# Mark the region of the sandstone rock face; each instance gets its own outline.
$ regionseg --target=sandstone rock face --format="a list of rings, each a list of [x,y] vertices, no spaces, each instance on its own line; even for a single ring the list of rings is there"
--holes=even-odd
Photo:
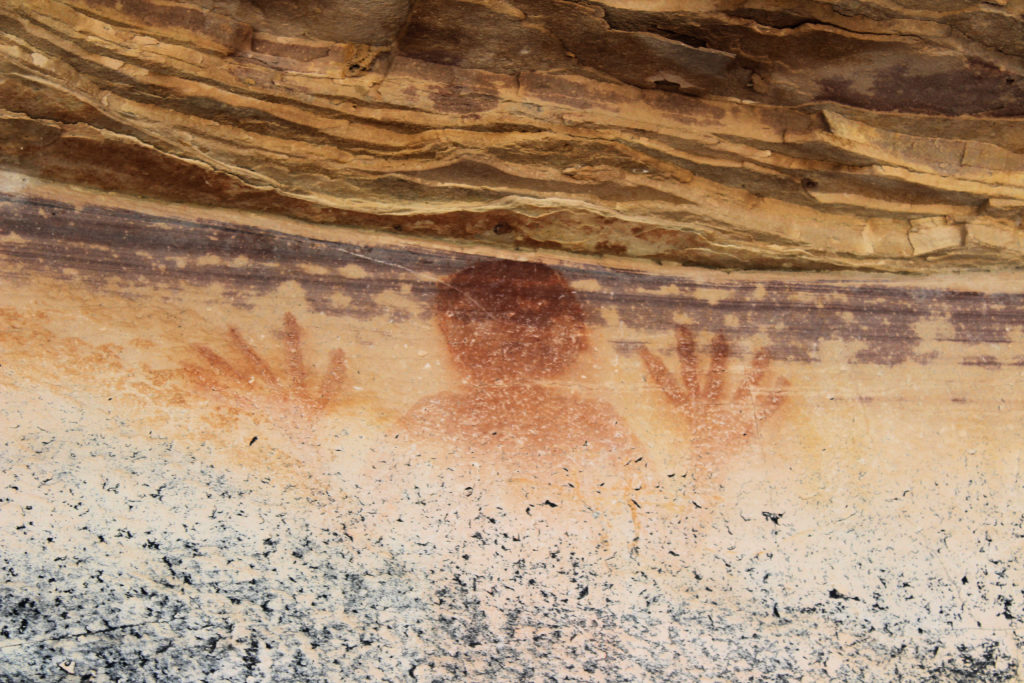
[[[508,248],[548,248],[590,254],[612,254],[734,268],[933,270],[1020,265],[1024,177],[1024,56],[1020,0],[976,2],[660,2],[536,0],[292,1],[238,0],[8,0],[0,10],[0,164],[33,175],[150,197],[266,212],[329,224],[473,241]]]
[[[0,681],[1014,681],[1024,677],[1024,404],[1019,395],[1024,354],[1024,144],[1024,0],[758,0],[1,0],[0,26]]]
[[[1024,284],[1003,274],[903,276],[870,274],[724,273],[623,259],[539,256],[513,261],[501,250],[330,228],[291,220],[88,193],[5,173],[0,178],[0,674],[3,680],[517,681],[1020,680],[1024,642],[1024,505],[1022,495]]]

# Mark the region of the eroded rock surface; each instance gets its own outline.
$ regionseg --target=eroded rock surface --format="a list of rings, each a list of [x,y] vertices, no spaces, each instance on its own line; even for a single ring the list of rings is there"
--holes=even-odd
[[[1020,681],[1024,643],[1024,501],[1022,487],[1024,282],[1001,274],[725,273],[622,259],[538,256],[512,261],[503,250],[347,231],[263,216],[112,197],[0,173],[0,666],[2,681],[216,680],[221,681],[766,681]]]
[[[527,0],[401,0],[348,2],[13,0],[0,7],[0,158],[4,166],[44,177],[157,198],[262,211],[329,224],[478,241],[508,247],[538,247],[742,268],[854,268],[909,271],[1022,265],[1024,198],[1024,55],[1020,0],[989,2],[666,2]]]

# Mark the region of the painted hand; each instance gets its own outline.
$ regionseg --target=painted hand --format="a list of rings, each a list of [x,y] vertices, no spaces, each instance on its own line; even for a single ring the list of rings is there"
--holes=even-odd
[[[731,394],[727,393],[727,368],[730,352],[728,342],[722,334],[716,335],[711,344],[711,357],[706,373],[699,373],[694,336],[688,327],[679,324],[676,329],[676,349],[680,366],[679,378],[673,375],[662,360],[645,347],[640,348],[640,354],[649,373],[669,401],[688,423],[692,445],[696,456],[706,462],[739,448],[744,439],[755,436],[758,425],[775,413],[783,403],[788,382],[783,378],[777,379],[774,389],[767,391],[763,388],[771,358],[766,348],[757,351],[746,374]]]
[[[236,406],[261,412],[290,413],[293,417],[312,421],[337,401],[346,381],[346,359],[343,350],[335,349],[330,352],[325,370],[317,381],[303,359],[302,330],[292,313],[284,315],[283,330],[284,368],[276,370],[248,343],[234,327],[228,329],[228,354],[222,355],[204,345],[194,345],[193,350],[201,364],[185,364],[184,369],[192,381],[203,388],[216,392]]]

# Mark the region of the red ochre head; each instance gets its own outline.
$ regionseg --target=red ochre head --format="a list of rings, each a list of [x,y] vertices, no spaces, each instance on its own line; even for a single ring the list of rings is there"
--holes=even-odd
[[[470,380],[490,382],[505,381],[514,383],[556,376],[568,369],[586,347],[586,338],[583,308],[566,280],[552,268],[538,263],[501,260],[480,262],[458,272],[449,279],[436,296],[436,312],[441,329],[456,365]]]

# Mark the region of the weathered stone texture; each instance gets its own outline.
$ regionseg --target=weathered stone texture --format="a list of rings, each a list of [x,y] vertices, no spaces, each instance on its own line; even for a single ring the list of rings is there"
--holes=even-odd
[[[510,260],[494,248],[439,248],[436,242],[223,211],[104,196],[0,174],[0,680],[23,681],[210,680],[238,681],[741,681],[792,680],[1019,681],[1024,643],[1024,499],[1022,491],[1024,284],[1003,274],[904,276],[869,274],[730,273],[563,255]]]
[[[346,2],[14,0],[0,7],[0,159],[5,166],[46,177],[159,198],[264,211],[332,224],[471,240],[501,246],[542,247],[741,268],[856,268],[901,271],[1020,265],[1022,254],[1020,223],[1024,209],[1024,62],[1020,3],[863,2],[649,3],[536,0]]]
[[[0,681],[111,681],[1013,681],[1024,677],[1024,400],[1024,287],[1015,269],[1024,264],[1024,0],[756,0],[0,0]]]

